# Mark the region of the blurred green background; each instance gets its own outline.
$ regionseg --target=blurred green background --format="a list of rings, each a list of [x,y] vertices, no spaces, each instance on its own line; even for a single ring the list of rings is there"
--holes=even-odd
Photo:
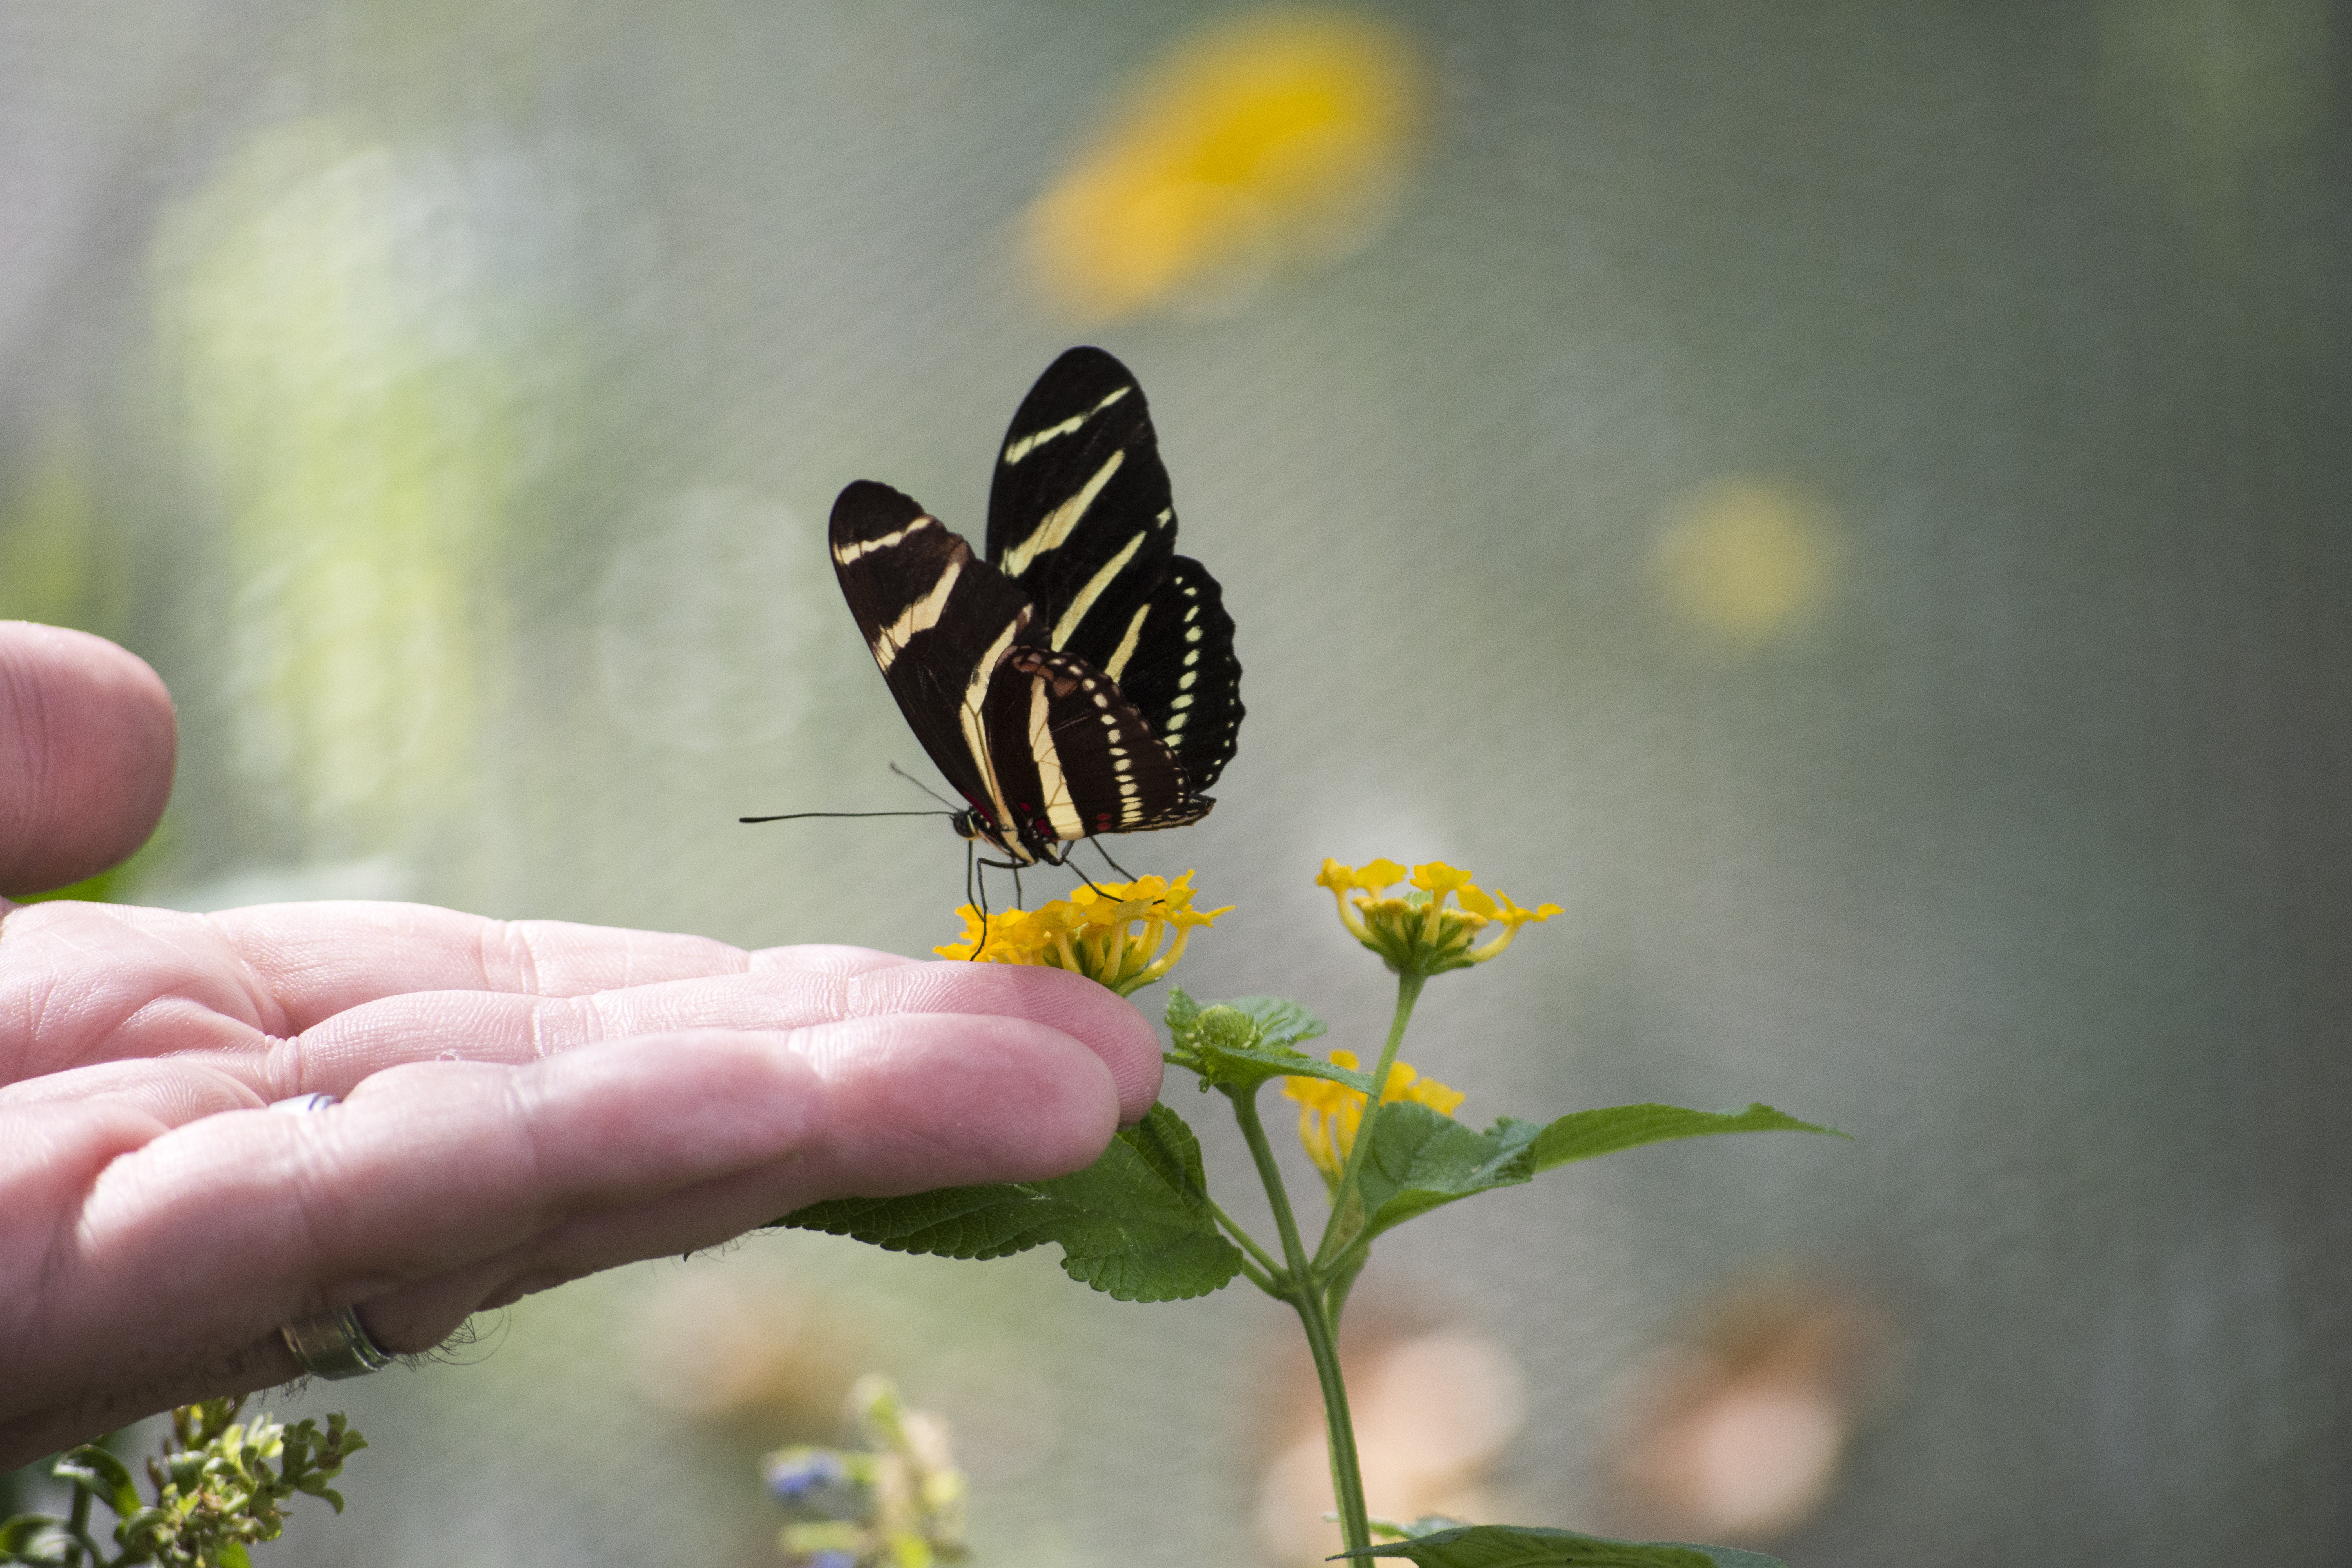
[[[1150,392],[1191,551],[1224,582],[1251,713],[1208,822],[1119,852],[1239,907],[1185,961],[1193,994],[1294,993],[1375,1049],[1387,991],[1309,881],[1320,858],[1445,858],[1566,911],[1496,965],[1433,986],[1407,1054],[1486,1119],[1634,1100],[1779,1104],[1859,1140],[1722,1139],[1570,1170],[1400,1235],[1360,1292],[1357,1357],[1384,1391],[1393,1473],[1521,1521],[1743,1540],[1808,1565],[2352,1560],[2352,665],[2346,24],[2325,0],[2101,0],[2090,5],[1384,5],[1260,26],[1227,6],[1012,4],[186,4],[0,5],[0,614],[89,627],[150,658],[181,703],[182,771],[164,831],[112,892],[199,910],[300,896],[421,899],[494,913],[921,951],[955,934],[963,850],[937,822],[735,826],[738,814],[902,804],[885,763],[921,761],[837,597],[820,531],[843,483],[880,478],[977,534],[995,439],[1034,375],[1072,342],[1110,347]],[[329,1566],[773,1562],[758,1452],[829,1428],[851,1375],[878,1366],[958,1425],[984,1563],[1300,1562],[1289,1325],[1255,1296],[1141,1309],[1087,1295],[1043,1258],[954,1267],[793,1234],[606,1276],[496,1314],[459,1363],[303,1395],[367,1433],[343,1520],[301,1519],[278,1560]],[[1251,119],[1251,61],[1299,72],[1307,106]]]

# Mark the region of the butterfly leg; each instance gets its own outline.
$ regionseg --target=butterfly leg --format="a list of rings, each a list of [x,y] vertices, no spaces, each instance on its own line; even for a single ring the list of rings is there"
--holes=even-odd
[[[1109,866],[1125,879],[1130,882],[1137,879],[1116,861],[1100,843],[1098,838],[1089,835],[1087,841],[1093,846]]]
[[[980,936],[976,942],[971,959],[976,962],[985,945],[988,919],[985,905],[984,881],[979,882],[977,896],[975,892],[976,874],[976,843],[967,839],[967,907],[978,907],[982,921]]]

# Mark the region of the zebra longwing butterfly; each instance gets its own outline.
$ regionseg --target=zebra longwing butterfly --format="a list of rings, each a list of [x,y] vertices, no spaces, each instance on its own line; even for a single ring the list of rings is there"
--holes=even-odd
[[[1171,492],[1141,389],[1123,364],[1099,348],[1068,350],[1041,376],[1015,415],[1000,450],[991,494],[985,560],[908,496],[871,480],[848,485],[833,508],[828,540],[845,600],[911,730],[970,809],[954,814],[957,832],[1002,851],[1013,865],[1060,864],[1083,837],[1181,826],[1204,817],[1214,803],[1204,793],[1233,756],[1243,711],[1233,631],[1216,581],[1197,562],[1177,555]]]

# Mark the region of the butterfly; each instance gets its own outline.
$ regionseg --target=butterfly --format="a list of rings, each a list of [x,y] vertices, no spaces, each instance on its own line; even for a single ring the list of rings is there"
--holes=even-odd
[[[910,729],[968,807],[952,815],[959,835],[999,851],[1010,867],[1064,863],[1077,842],[1100,835],[1173,827],[1200,820],[1214,805],[1206,791],[1233,757],[1243,714],[1233,626],[1217,582],[1198,562],[1175,553],[1177,518],[1143,392],[1125,365],[1098,347],[1066,351],[1040,377],[1016,412],[999,451],[989,505],[985,557],[904,493],[867,479],[843,489],[830,516],[829,546],[845,601]]]

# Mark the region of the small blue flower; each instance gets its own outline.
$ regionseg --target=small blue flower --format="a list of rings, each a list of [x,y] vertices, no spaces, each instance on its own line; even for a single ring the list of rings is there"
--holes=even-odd
[[[851,1482],[847,1470],[838,1454],[820,1449],[787,1450],[772,1458],[766,1469],[766,1481],[772,1493],[782,1501],[799,1500],[824,1490],[846,1488]]]

